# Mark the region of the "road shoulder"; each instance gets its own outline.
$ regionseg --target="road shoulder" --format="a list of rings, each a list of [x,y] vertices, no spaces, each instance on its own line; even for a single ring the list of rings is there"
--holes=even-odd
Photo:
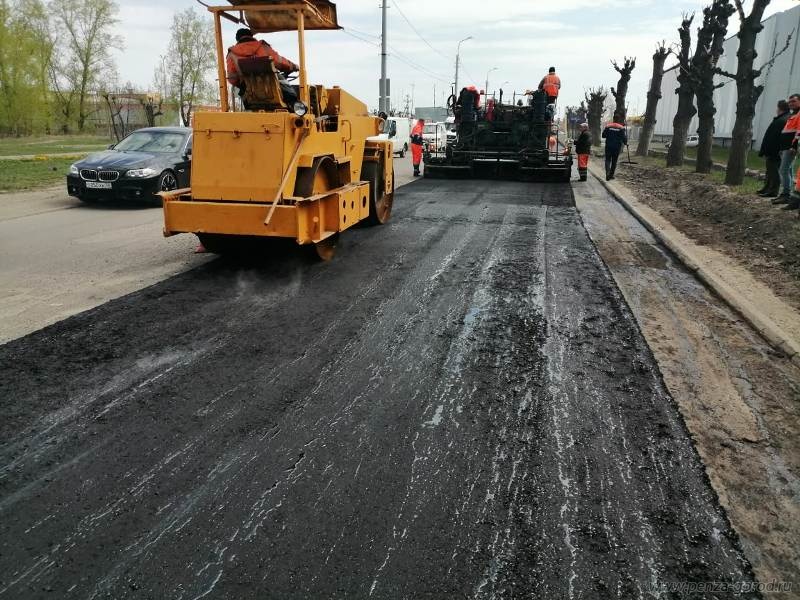
[[[654,218],[647,229],[603,187],[605,183],[590,177],[589,182],[573,184],[576,202],[589,234],[621,290],[655,356],[668,389],[677,402],[691,436],[706,467],[707,474],[761,582],[776,580],[789,581],[800,571],[800,555],[795,542],[800,536],[800,506],[795,499],[800,495],[800,411],[796,401],[800,370],[794,362],[774,351],[740,316],[696,279],[697,269],[685,268],[654,234],[673,227],[645,211],[629,192],[625,197],[632,205],[642,209],[640,214]],[[712,264],[705,254],[691,266]]]

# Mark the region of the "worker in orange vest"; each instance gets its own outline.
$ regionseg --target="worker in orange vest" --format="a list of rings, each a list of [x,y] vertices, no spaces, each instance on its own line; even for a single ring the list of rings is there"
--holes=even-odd
[[[411,130],[410,139],[412,151],[413,175],[416,176],[420,176],[420,165],[422,158],[424,138],[423,136],[425,123],[424,119],[419,119]]]
[[[559,77],[556,73],[555,67],[550,67],[547,75],[543,77],[539,85],[538,89],[543,91],[547,96],[547,100],[548,104],[554,104],[557,100],[561,85],[561,81]]]
[[[271,58],[276,69],[284,76],[299,70],[299,66],[290,60],[282,56],[264,41],[255,39],[252,30],[245,28],[241,28],[236,33],[236,44],[229,48],[226,60],[227,66],[227,79],[230,84],[238,88],[240,97],[244,97],[245,89],[245,82],[240,79],[239,60],[243,58],[264,57]],[[280,79],[281,89],[285,102],[290,105],[297,99],[295,89],[284,80]]]

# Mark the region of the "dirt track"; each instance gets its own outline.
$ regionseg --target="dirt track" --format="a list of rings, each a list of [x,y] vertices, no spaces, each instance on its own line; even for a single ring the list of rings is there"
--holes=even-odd
[[[292,258],[246,269],[219,260],[0,347],[0,493],[0,597],[161,598],[632,598],[660,596],[651,585],[685,581],[748,581],[752,577],[638,328],[579,222],[568,186],[502,183],[421,181],[399,190],[391,226],[347,233],[334,263],[313,266]]]

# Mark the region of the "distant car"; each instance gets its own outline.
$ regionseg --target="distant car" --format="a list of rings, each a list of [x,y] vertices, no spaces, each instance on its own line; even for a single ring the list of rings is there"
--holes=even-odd
[[[444,151],[447,145],[447,133],[446,124],[443,122],[430,122],[425,124],[423,134],[423,139],[430,152],[440,152]]]
[[[699,135],[688,135],[684,146],[690,148],[697,147],[699,144]],[[671,145],[671,142],[666,142],[664,148],[669,149]]]
[[[156,127],[136,130],[115,145],[110,146],[108,150],[93,154],[71,165],[67,180],[68,194],[89,203],[105,200],[143,201],[156,204],[161,202],[158,192],[188,187],[190,182],[192,129],[180,127]]]

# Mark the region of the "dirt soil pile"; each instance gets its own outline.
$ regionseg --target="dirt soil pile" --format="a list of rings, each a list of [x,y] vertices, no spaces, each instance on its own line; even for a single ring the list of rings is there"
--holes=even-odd
[[[629,165],[621,165],[618,177],[637,194],[640,201],[661,213],[677,228],[696,241],[734,257],[779,296],[796,308],[800,308],[800,221],[796,211],[787,211],[770,204],[769,199],[740,194],[699,174],[647,164]]]

